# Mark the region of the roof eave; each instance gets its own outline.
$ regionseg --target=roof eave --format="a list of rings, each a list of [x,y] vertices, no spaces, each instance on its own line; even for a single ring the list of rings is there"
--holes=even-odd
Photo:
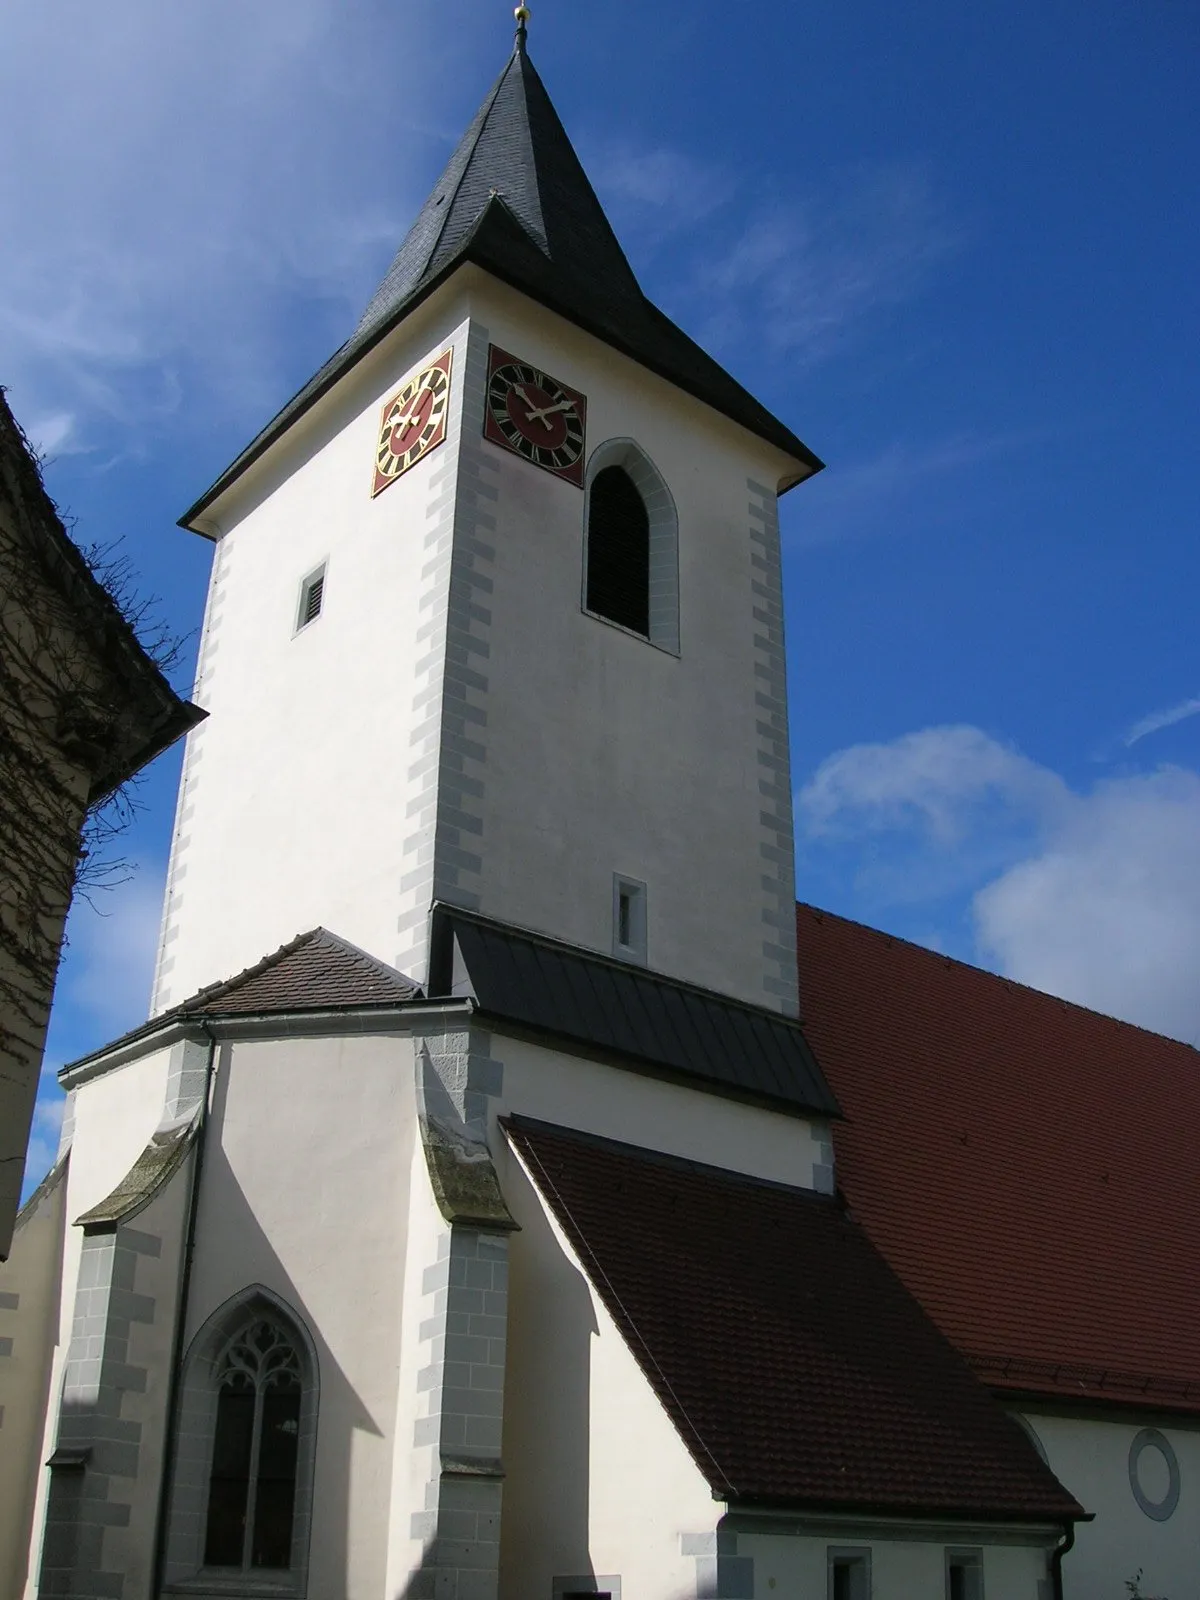
[[[320,1037],[348,1033],[360,1036],[389,1033],[426,1018],[471,1016],[475,1008],[472,1000],[451,998],[442,1000],[423,999],[382,1005],[248,1012],[171,1014],[150,1022],[94,1052],[66,1064],[56,1075],[60,1086],[68,1091],[152,1051],[166,1048],[180,1040]]]
[[[782,494],[823,470],[825,463],[781,423],[776,424],[785,439],[757,429],[713,405],[711,401],[633,348],[584,312],[551,294],[535,294],[517,273],[507,273],[475,245],[478,228],[465,240],[462,248],[358,342],[352,338],[331,359],[326,372],[294,411],[302,387],[280,410],[262,432],[181,517],[176,525],[215,541],[217,534],[196,523],[299,419],[304,416],[397,327],[464,266],[473,265],[601,341],[773,447],[797,464],[797,472],[782,474],[777,491]]]

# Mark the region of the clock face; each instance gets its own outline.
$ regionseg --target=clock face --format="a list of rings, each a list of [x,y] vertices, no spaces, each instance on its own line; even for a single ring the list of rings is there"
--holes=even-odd
[[[493,442],[577,486],[583,485],[586,420],[586,397],[493,345],[489,353],[489,376],[483,435]]]
[[[415,375],[383,407],[377,441],[372,496],[377,495],[444,440],[446,428],[446,414],[449,397],[452,350],[448,349]]]

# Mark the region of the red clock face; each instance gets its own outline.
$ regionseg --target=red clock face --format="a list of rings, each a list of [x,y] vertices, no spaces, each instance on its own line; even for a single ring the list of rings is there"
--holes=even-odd
[[[446,428],[446,412],[450,389],[451,350],[447,350],[433,362],[414,376],[383,408],[376,445],[375,470],[372,494],[377,495],[444,440]]]
[[[552,378],[539,369],[493,346],[489,354],[489,379],[484,424],[485,437],[575,485],[582,487],[586,428],[586,400],[583,395]]]

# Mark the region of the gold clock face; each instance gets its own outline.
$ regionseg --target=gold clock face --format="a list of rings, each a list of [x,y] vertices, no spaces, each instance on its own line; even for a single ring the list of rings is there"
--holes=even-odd
[[[383,407],[377,441],[372,496],[377,495],[444,440],[450,385],[452,350],[447,349],[408,381]]]

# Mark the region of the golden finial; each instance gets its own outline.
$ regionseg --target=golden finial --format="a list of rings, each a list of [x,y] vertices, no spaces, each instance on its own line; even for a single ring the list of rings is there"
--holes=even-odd
[[[531,15],[529,8],[523,3],[517,6],[514,11],[514,17],[517,23],[516,40],[516,46],[519,51],[523,51],[525,47],[527,34],[527,25]]]

